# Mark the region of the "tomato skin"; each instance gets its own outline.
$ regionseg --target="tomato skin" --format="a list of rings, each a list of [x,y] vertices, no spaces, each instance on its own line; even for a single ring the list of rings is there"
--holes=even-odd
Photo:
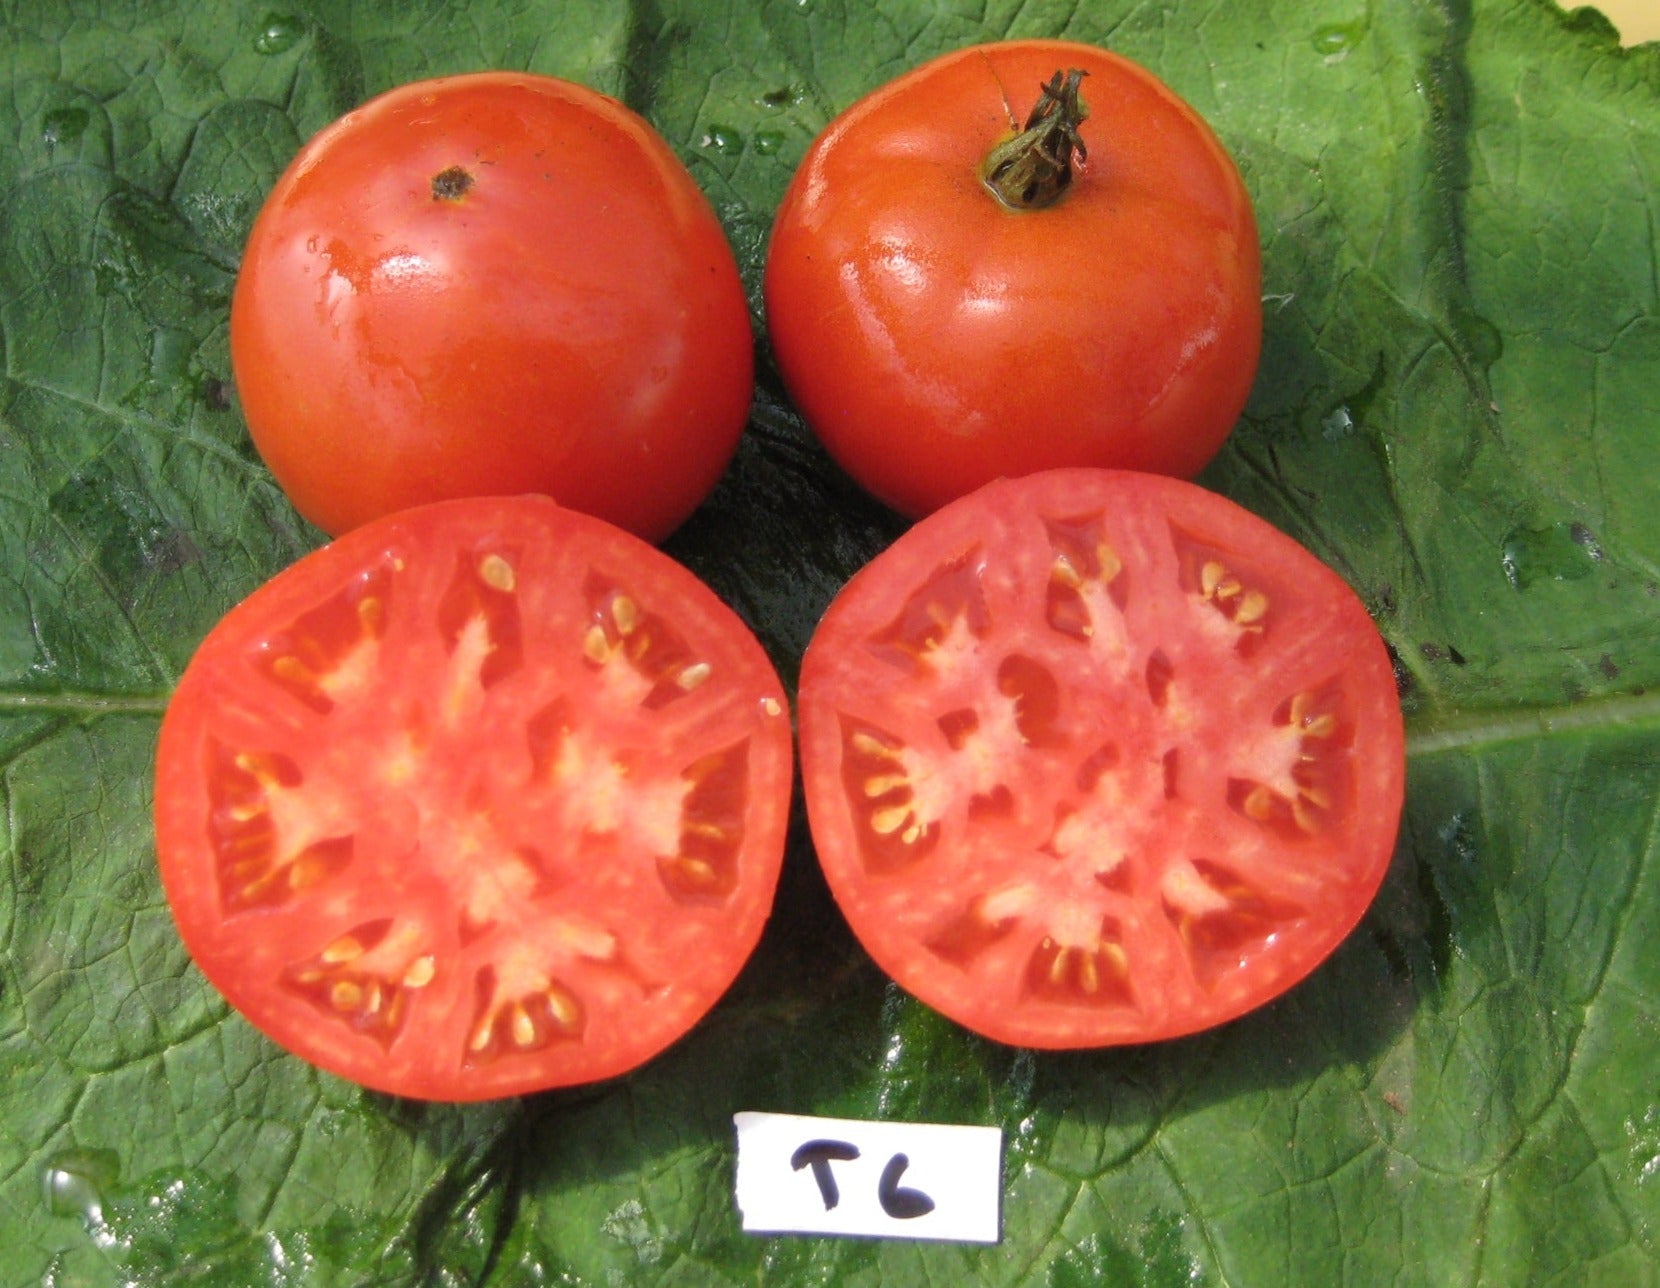
[[[1034,39],[964,48],[916,68],[848,108],[815,140],[778,209],[767,260],[764,293],[770,341],[791,397],[834,458],[875,496],[913,518],[998,477],[1069,465],[1125,468],[1192,477],[1216,454],[1244,407],[1255,373],[1261,338],[1261,265],[1255,218],[1239,172],[1203,119],[1146,70],[1103,49]],[[1015,212],[994,198],[979,179],[989,149],[1011,135],[1056,69],[1083,69],[1082,95],[1090,114],[1079,131],[1089,150],[1065,196],[1045,209]]]
[[[225,616],[196,651],[170,702],[158,743],[155,797],[157,862],[180,934],[199,967],[243,1016],[282,1046],[335,1074],[395,1095],[455,1102],[500,1097],[617,1076],[651,1058],[692,1028],[737,976],[767,921],[782,861],[794,763],[785,695],[761,645],[714,593],[663,553],[611,525],[537,497],[467,499],[417,507],[362,526],[278,574]]]
[[[607,96],[554,78],[494,71],[414,83],[383,93],[324,129],[302,149],[275,184],[250,233],[233,299],[230,343],[237,388],[255,445],[301,514],[332,535],[399,508],[452,497],[541,492],[656,541],[671,532],[711,490],[736,448],[752,395],[752,335],[746,297],[721,226],[689,173],[647,122]]]
[[[1404,730],[1389,655],[1362,603],[1335,573],[1273,526],[1197,485],[1156,475],[1077,468],[996,482],[922,520],[852,579],[828,609],[804,656],[798,693],[800,763],[811,832],[829,885],[852,929],[878,964],[906,990],[972,1030],[1004,1043],[1040,1048],[1092,1047],[1167,1039],[1223,1023],[1277,996],[1311,972],[1360,921],[1392,858],[1404,793]]]

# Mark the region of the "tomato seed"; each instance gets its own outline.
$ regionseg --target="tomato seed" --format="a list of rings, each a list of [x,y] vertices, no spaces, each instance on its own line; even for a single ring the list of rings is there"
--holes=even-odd
[[[870,817],[870,828],[879,835],[887,836],[897,832],[915,817],[909,805],[900,805],[877,810]]]
[[[1266,616],[1269,606],[1268,597],[1260,591],[1252,590],[1245,593],[1234,615],[1234,621],[1242,626],[1258,623]]]
[[[384,605],[380,598],[373,596],[367,596],[358,602],[356,609],[358,619],[366,634],[372,637],[378,637],[381,633],[384,616]]]
[[[567,1036],[575,1036],[581,1032],[583,1025],[583,1014],[581,1006],[571,993],[555,983],[544,992],[551,1017],[561,1032]]]
[[[694,690],[708,680],[713,672],[709,662],[698,662],[684,668],[675,679],[679,688],[688,692]]]
[[[583,654],[589,661],[599,665],[605,664],[609,659],[613,650],[605,629],[597,624],[589,628],[583,637]]]
[[[1078,589],[1084,584],[1084,580],[1066,555],[1062,554],[1056,556],[1051,569],[1051,580],[1070,589]]]
[[[361,942],[351,935],[341,935],[324,948],[318,958],[325,964],[333,965],[351,961],[362,955],[364,948]]]
[[[538,1043],[538,1034],[534,1021],[521,1003],[515,1002],[509,1007],[509,1019],[511,1036],[514,1043],[521,1048],[530,1048]]]
[[[436,974],[435,958],[429,954],[415,959],[406,969],[401,981],[403,987],[414,989],[423,988],[431,982]]]
[[[855,732],[849,740],[854,749],[868,756],[891,760],[897,758],[897,750],[873,735],[862,732]]]
[[[499,555],[492,553],[482,559],[478,567],[479,576],[488,587],[504,593],[514,592],[516,581],[515,573],[511,564]]]
[[[1274,793],[1264,785],[1257,785],[1246,795],[1243,806],[1245,814],[1252,819],[1259,822],[1265,822],[1272,816],[1274,804]]]

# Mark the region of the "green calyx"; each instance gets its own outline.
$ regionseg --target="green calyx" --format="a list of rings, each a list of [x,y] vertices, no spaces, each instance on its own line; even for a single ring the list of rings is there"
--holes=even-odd
[[[1041,87],[1040,95],[1020,133],[989,151],[981,168],[982,181],[998,200],[1014,211],[1040,210],[1060,199],[1072,184],[1074,155],[1081,162],[1088,154],[1078,128],[1089,113],[1078,94],[1085,71],[1073,68],[1064,73],[1057,70],[1049,82]]]

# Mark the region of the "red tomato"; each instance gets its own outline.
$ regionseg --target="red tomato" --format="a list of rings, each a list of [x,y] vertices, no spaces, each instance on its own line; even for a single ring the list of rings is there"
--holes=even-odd
[[[1077,468],[995,483],[923,520],[856,576],[832,604],[805,655],[799,689],[800,753],[811,829],[828,882],[856,935],[895,981],[956,1021],[1000,1042],[1053,1049],[1166,1039],[1225,1021],[1279,994],[1310,972],[1359,921],[1391,859],[1404,792],[1403,730],[1389,656],[1362,604],[1339,577],[1291,539],[1227,500],[1189,483],[1153,475]]]
[[[709,204],[675,155],[646,122],[610,98],[564,81],[524,74],[486,73],[409,84],[374,99],[316,135],[280,177],[252,229],[232,302],[231,349],[238,393],[255,445],[301,514],[332,534],[408,505],[461,496],[541,492],[654,540],[664,537],[706,497],[729,461],[746,420],[752,391],[752,341],[747,304],[731,251]]]
[[[160,734],[155,805],[159,867],[183,939],[203,971],[250,1021],[284,1046],[336,1074],[403,1096],[467,1101],[604,1078],[637,1066],[688,1030],[728,987],[759,938],[780,871],[792,770],[790,721],[779,682],[758,642],[714,594],[662,553],[601,521],[530,497],[462,500],[409,510],[358,529],[282,572],[222,619],[191,661],[170,705]]]
[[[792,399],[836,460],[871,493],[909,515],[920,515],[995,478],[1066,465],[1094,465],[1193,476],[1215,455],[1240,414],[1254,378],[1261,333],[1260,250],[1248,194],[1232,161],[1201,117],[1143,68],[1099,48],[1054,41],[1021,41],[964,49],[925,64],[850,107],[812,145],[776,217],[766,268],[765,301],[771,344]],[[1029,156],[1000,181],[1014,202],[1026,191],[1061,194],[1044,209],[1012,209],[981,180],[988,153],[1016,133],[1043,85],[1065,69],[1079,69],[1089,117],[1069,139],[1056,109],[1036,126],[1043,149],[1070,153],[1069,182],[1033,173]]]

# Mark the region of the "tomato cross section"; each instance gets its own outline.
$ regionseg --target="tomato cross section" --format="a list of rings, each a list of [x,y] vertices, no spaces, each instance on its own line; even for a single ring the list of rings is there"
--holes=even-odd
[[[604,523],[531,497],[443,503],[377,522],[299,562],[234,609],[200,647],[165,718],[158,759],[157,832],[161,870],[185,944],[228,999],[277,1041],[338,1074],[404,1095],[471,1100],[610,1076],[637,1065],[686,1031],[712,1006],[746,959],[767,917],[781,860],[791,778],[791,737],[783,690],[757,641],[714,595],[660,552]]]
[[[833,892],[865,947],[900,984],[965,1025],[1006,1042],[1041,1047],[1100,1045],[1175,1036],[1230,1019],[1290,987],[1323,959],[1356,923],[1378,887],[1393,851],[1405,779],[1401,719],[1388,654],[1362,604],[1338,576],[1290,539],[1223,498],[1181,481],[1116,471],[1063,470],[992,485],[922,521],[852,581],[830,608],[804,659],[800,695],[803,770],[814,840]]]

